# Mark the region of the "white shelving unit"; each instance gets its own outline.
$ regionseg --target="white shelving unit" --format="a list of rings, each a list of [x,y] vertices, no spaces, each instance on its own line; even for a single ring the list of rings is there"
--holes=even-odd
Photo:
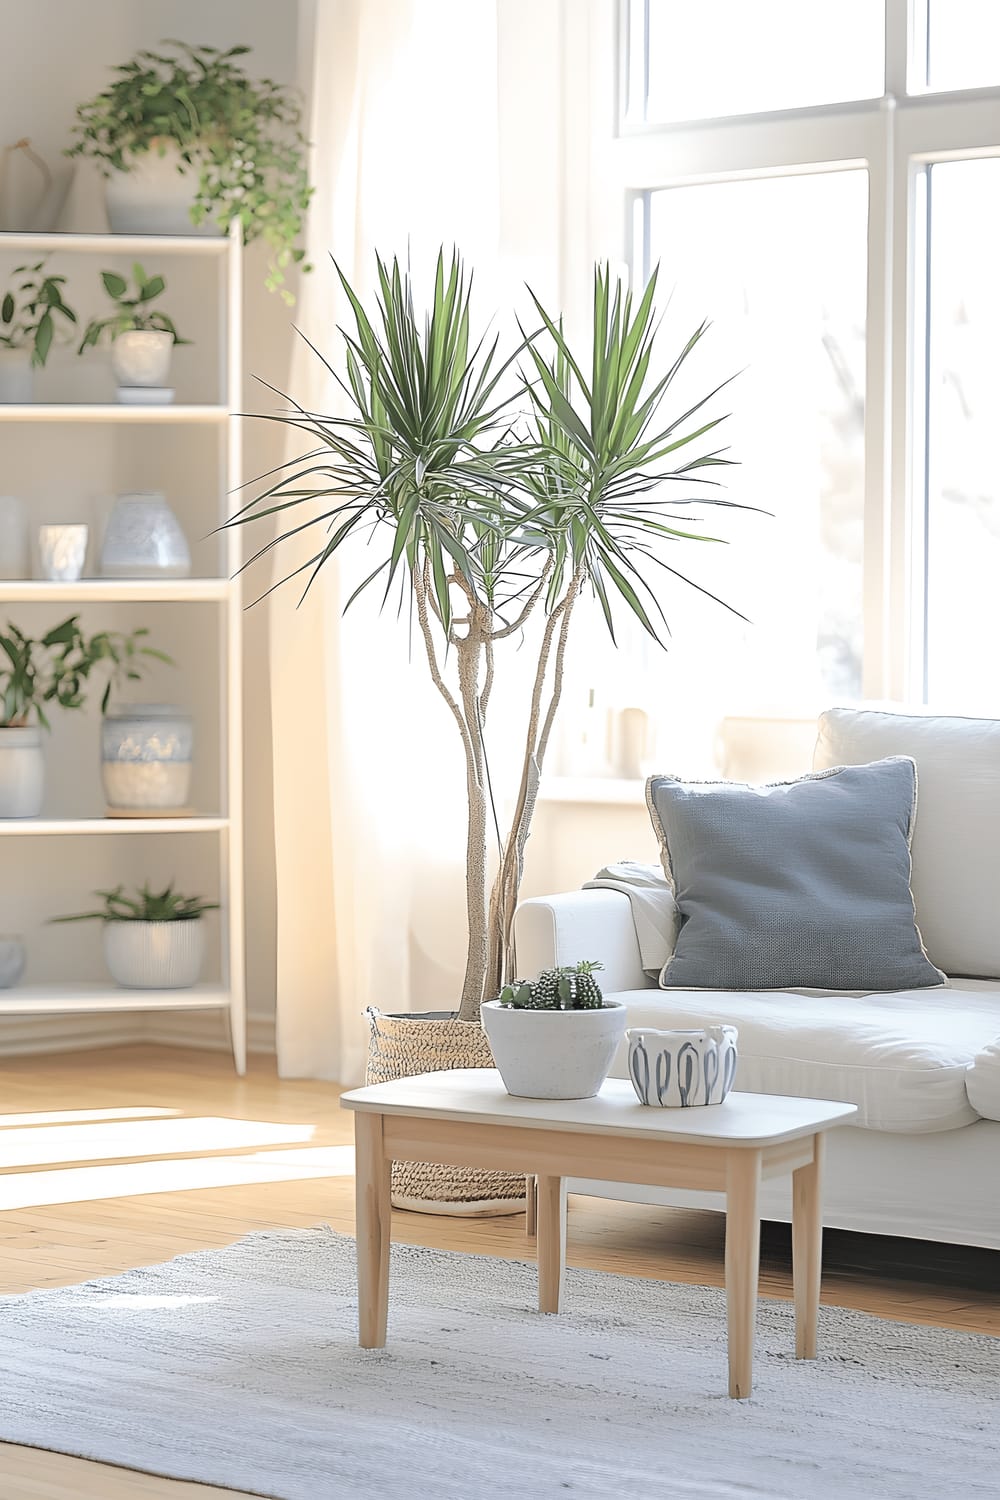
[[[207,605],[215,639],[203,655],[217,654],[219,673],[215,700],[219,730],[205,737],[218,745],[218,808],[199,816],[134,818],[54,816],[0,822],[0,858],[16,862],[7,869],[25,868],[24,855],[38,838],[52,841],[123,837],[134,852],[136,841],[207,835],[216,842],[220,946],[215,966],[220,976],[185,991],[122,990],[105,977],[82,976],[70,983],[32,980],[33,958],[29,948],[29,981],[1,993],[0,1016],[123,1011],[225,1010],[228,1014],[236,1072],[245,1073],[246,1055],[243,863],[242,677],[242,605],[237,570],[240,563],[238,533],[226,531],[220,543],[218,576],[177,579],[84,579],[76,583],[0,579],[0,610],[15,605],[65,606],[155,604],[179,611]],[[219,397],[210,403],[148,407],[79,402],[0,405],[0,424],[78,423],[133,427],[207,427],[215,429],[216,467],[209,486],[217,492],[216,526],[228,517],[232,492],[242,483],[240,412],[242,404],[242,246],[236,225],[228,238],[91,234],[0,234],[0,254],[77,256],[134,257],[156,267],[163,257],[216,261],[214,293],[218,331]],[[33,448],[33,462],[44,467],[45,448]],[[159,488],[155,468],[144,481],[150,489]]]

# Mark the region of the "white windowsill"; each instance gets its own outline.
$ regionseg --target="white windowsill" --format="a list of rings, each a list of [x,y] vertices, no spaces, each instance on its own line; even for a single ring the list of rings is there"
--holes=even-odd
[[[553,776],[543,778],[538,795],[538,802],[644,806],[645,782],[641,779],[625,779],[609,777],[581,777]]]

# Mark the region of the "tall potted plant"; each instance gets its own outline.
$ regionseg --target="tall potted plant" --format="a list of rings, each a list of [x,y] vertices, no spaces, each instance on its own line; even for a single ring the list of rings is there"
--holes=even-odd
[[[372,317],[341,273],[355,328],[342,331],[349,415],[322,415],[299,408],[278,418],[300,429],[311,450],[257,496],[232,524],[312,505],[309,524],[328,531],[311,562],[313,577],[359,532],[384,543],[364,584],[389,590],[400,575],[408,592],[430,677],[456,727],[464,755],[468,809],[466,864],[468,945],[462,995],[453,1019],[373,1016],[372,1077],[442,1066],[490,1065],[479,1021],[480,1006],[512,978],[512,926],[538,785],[559,702],[571,622],[585,595],[594,596],[614,636],[614,608],[625,608],[659,641],[666,621],[648,571],[655,563],[682,578],[659,554],[661,543],[697,540],[678,481],[697,489],[698,505],[727,505],[707,488],[701,471],[727,462],[719,452],[692,450],[723,418],[698,419],[714,390],[669,420],[660,413],[673,381],[706,331],[699,326],[681,349],[656,363],[655,272],[640,299],[614,285],[607,267],[595,271],[590,373],[555,318],[535,299],[540,328],[503,360],[496,340],[473,339],[469,282],[457,255],[447,266],[440,254],[427,316],[418,316],[411,280],[398,263],[377,262],[379,290]],[[537,625],[521,771],[495,877],[488,878],[488,832],[494,814],[484,732],[500,658],[531,624]],[[395,1199],[424,1200],[438,1191],[412,1167],[394,1185]]]

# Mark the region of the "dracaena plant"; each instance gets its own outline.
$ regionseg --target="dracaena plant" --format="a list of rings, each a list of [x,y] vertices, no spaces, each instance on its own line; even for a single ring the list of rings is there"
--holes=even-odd
[[[115,309],[109,317],[90,320],[78,349],[81,354],[88,348],[97,346],[105,336],[112,340],[127,331],[148,331],[169,333],[175,346],[191,342],[180,337],[171,318],[159,308],[151,304],[165,292],[166,283],[162,274],[148,275],[138,261],[132,265],[132,288],[127,279],[115,271],[101,271],[102,284]]]
[[[727,461],[701,443],[723,418],[696,420],[713,391],[676,416],[663,415],[671,383],[705,333],[699,327],[679,352],[661,355],[654,312],[655,274],[637,303],[600,267],[594,281],[593,346],[588,375],[557,320],[536,301],[539,323],[510,355],[501,358],[498,340],[473,337],[469,281],[457,256],[448,265],[441,254],[426,315],[418,315],[410,279],[397,262],[377,261],[378,291],[371,315],[340,272],[354,327],[342,329],[343,375],[334,374],[347,403],[347,414],[319,414],[299,406],[270,418],[298,429],[306,448],[229,523],[279,516],[279,533],[251,561],[316,526],[322,534],[315,552],[299,572],[310,583],[354,538],[365,537],[373,565],[349,601],[370,587],[409,597],[430,675],[456,727],[464,758],[468,799],[467,882],[468,949],[459,1016],[467,1021],[512,978],[512,923],[539,780],[560,698],[571,621],[585,596],[594,595],[613,634],[615,608],[625,608],[659,641],[666,623],[652,577],[662,543],[704,539],[685,516],[694,490],[701,504],[725,504],[705,486],[704,470]],[[521,773],[507,830],[498,833],[499,867],[490,890],[487,873],[488,831],[497,817],[487,757],[486,727],[496,671],[525,638],[533,652]]]
[[[96,920],[107,922],[126,921],[159,922],[195,921],[208,911],[218,909],[218,903],[206,901],[198,896],[185,896],[175,890],[172,882],[160,892],[154,892],[147,882],[132,896],[126,895],[124,886],[120,885],[109,891],[100,890],[92,893],[103,900],[101,909],[49,919],[55,923],[66,923]]]
[[[103,679],[101,711],[106,711],[113,689],[127,681],[140,681],[151,659],[173,666],[172,658],[148,644],[149,629],[139,628],[127,634],[116,632],[99,632],[89,636],[80,628],[79,617],[73,615],[40,637],[31,638],[10,622],[0,630],[0,728],[29,726],[33,718],[45,729],[51,728],[46,710],[53,706],[72,710],[84,706],[90,687]]]

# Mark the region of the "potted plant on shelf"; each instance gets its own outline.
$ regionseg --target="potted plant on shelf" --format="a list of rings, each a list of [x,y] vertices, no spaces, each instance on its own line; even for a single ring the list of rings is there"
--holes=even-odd
[[[146,883],[134,896],[127,896],[122,884],[110,891],[95,892],[105,903],[100,910],[53,918],[55,924],[95,920],[103,922],[104,957],[113,981],[125,988],[160,989],[187,989],[198,983],[204,959],[205,936],[202,918],[205,912],[218,909],[218,904],[195,896],[183,896],[170,885],[155,894]]]
[[[41,732],[50,728],[47,705],[76,710],[84,705],[92,679],[106,678],[101,700],[102,712],[106,711],[113,688],[123,681],[141,681],[143,667],[152,659],[172,665],[171,657],[145,643],[150,631],[141,627],[127,634],[103,631],[88,637],[81,628],[78,616],[71,616],[39,638],[29,637],[10,621],[0,632],[0,818],[28,818],[40,814],[44,793],[44,761]]]
[[[370,1080],[448,1066],[489,1066],[492,1062],[479,1011],[513,976],[512,926],[537,790],[559,702],[571,622],[587,594],[596,599],[613,637],[615,609],[631,612],[657,642],[666,628],[659,590],[648,577],[654,564],[680,579],[672,554],[679,544],[705,539],[687,507],[724,504],[704,478],[727,460],[697,444],[724,419],[698,417],[714,390],[668,418],[660,413],[673,381],[703,338],[704,324],[676,351],[661,355],[655,307],[656,273],[639,299],[613,285],[608,268],[597,268],[593,291],[592,353],[588,375],[558,321],[535,300],[540,329],[501,361],[497,341],[476,340],[471,331],[469,282],[457,255],[448,268],[441,254],[426,316],[403,268],[377,261],[379,292],[372,318],[341,274],[356,329],[343,333],[349,415],[321,415],[300,406],[272,418],[299,429],[310,451],[264,489],[230,525],[277,513],[294,520],[276,545],[312,524],[324,529],[309,571],[310,581],[357,535],[373,553],[361,589],[377,584],[387,598],[401,579],[433,682],[461,737],[468,801],[466,910],[469,946],[460,1002],[448,1020],[371,1013]],[[486,726],[492,688],[506,650],[526,654],[532,652],[521,768],[491,887],[487,854],[496,779],[488,774]],[[452,1172],[443,1186],[431,1176],[445,1170],[396,1166],[394,1201],[476,1198],[463,1173]],[[311,507],[304,522],[294,518],[302,505]]]
[[[310,196],[300,104],[296,91],[267,79],[252,79],[238,60],[252,49],[239,45],[226,50],[164,41],[165,51],[140,50],[131,61],[116,68],[114,81],[97,96],[77,107],[76,141],[66,154],[93,159],[107,180],[106,197],[111,230],[117,233],[227,233],[234,220],[240,223],[244,240],[264,239],[270,254],[267,286],[281,289],[288,266],[303,262],[304,252],[298,245]]]
[[[110,317],[90,319],[78,349],[79,354],[99,345],[106,336],[110,341],[112,369],[119,388],[119,400],[171,400],[174,392],[167,388],[173,347],[191,342],[180,337],[172,320],[164,311],[151,305],[166,289],[163,275],[149,276],[137,261],[132,267],[132,290],[127,279],[114,271],[101,271],[102,283],[115,308]]]
[[[12,281],[0,300],[0,403],[29,403],[33,397],[33,371],[46,363],[60,320],[73,325],[77,320],[76,314],[63,298],[64,276],[45,275],[45,260],[15,268]]]
[[[575,965],[544,970],[534,982],[515,980],[504,986],[496,1000],[485,1001],[481,1009],[482,1021],[495,1062],[508,1092],[514,1096],[562,1099],[589,1098],[600,1092],[625,1031],[626,1013],[622,1001],[606,1001],[594,975],[602,966],[599,962],[582,960]]]

